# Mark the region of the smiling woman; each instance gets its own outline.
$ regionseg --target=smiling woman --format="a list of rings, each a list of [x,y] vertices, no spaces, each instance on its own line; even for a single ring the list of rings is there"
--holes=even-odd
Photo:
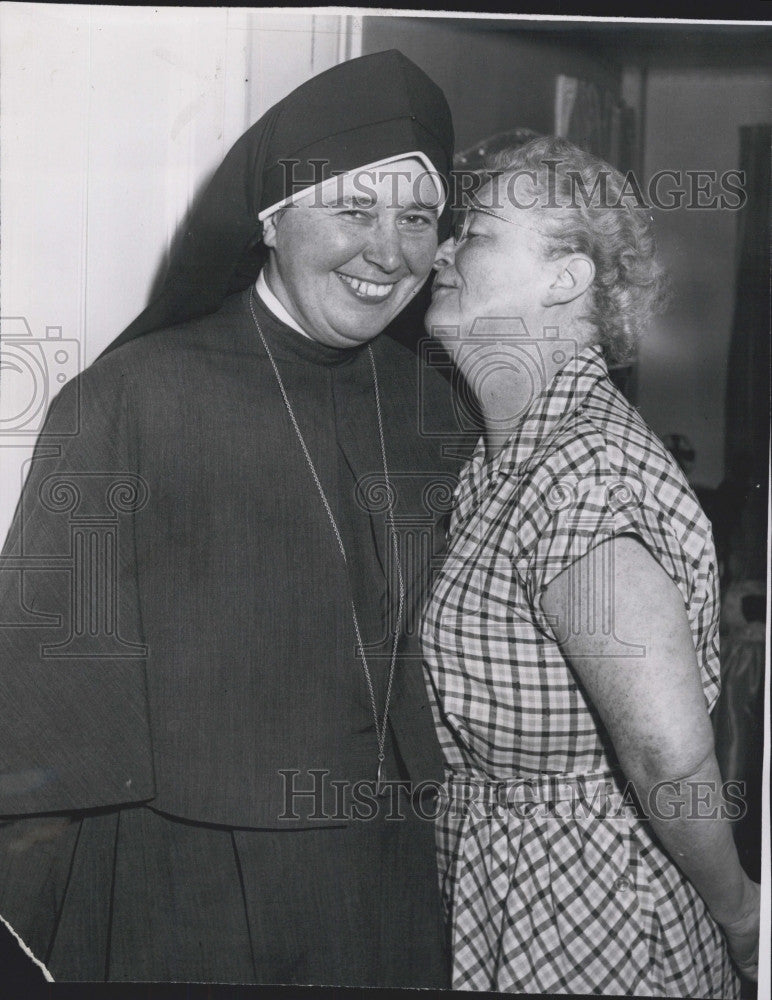
[[[4,555],[0,621],[25,623],[0,630],[0,816],[17,819],[0,827],[0,911],[58,979],[442,987],[447,981],[432,829],[407,807],[402,822],[388,822],[386,807],[363,823],[347,798],[364,783],[374,799],[383,779],[419,782],[442,774],[418,658],[409,654],[408,609],[419,598],[425,565],[407,562],[395,531],[395,505],[408,524],[426,523],[426,491],[446,465],[415,420],[419,387],[436,417],[451,419],[446,384],[430,370],[420,382],[414,356],[381,333],[428,276],[437,244],[438,203],[421,197],[420,174],[448,172],[453,128],[443,93],[412,62],[393,50],[342,64],[301,86],[250,128],[229,152],[191,214],[159,295],[95,363],[63,389],[51,409]],[[318,164],[343,194],[329,205],[312,203]],[[289,161],[305,171],[307,196],[285,186]],[[373,186],[362,171],[382,163]],[[45,813],[59,813],[61,825],[46,825]]]
[[[381,167],[348,172],[335,181],[335,191],[322,196],[315,189],[265,219],[263,241],[270,251],[266,272],[266,283],[292,316],[314,339],[331,347],[352,347],[370,340],[390,322],[422,286],[431,267],[437,243],[437,191],[433,208],[416,200],[427,172],[425,164],[413,157]]]

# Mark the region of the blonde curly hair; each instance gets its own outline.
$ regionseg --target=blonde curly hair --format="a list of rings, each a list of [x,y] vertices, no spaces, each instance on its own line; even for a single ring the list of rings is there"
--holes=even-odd
[[[592,287],[591,305],[585,318],[593,327],[597,340],[610,364],[624,363],[634,356],[638,337],[648,325],[653,315],[663,309],[669,296],[669,286],[657,253],[649,209],[641,200],[635,181],[599,158],[558,137],[547,136],[534,139],[515,149],[506,148],[487,159],[485,173],[492,175],[505,175],[527,171],[536,203],[534,210],[540,213],[539,223],[546,240],[546,252],[549,260],[573,252],[584,253],[594,261],[596,272]]]

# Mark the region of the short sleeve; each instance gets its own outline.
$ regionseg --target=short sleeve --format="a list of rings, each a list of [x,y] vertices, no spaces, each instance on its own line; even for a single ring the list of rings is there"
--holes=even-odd
[[[583,477],[567,476],[550,480],[540,494],[540,511],[538,532],[533,544],[520,560],[527,595],[538,627],[555,639],[554,624],[542,608],[542,597],[548,585],[562,573],[572,568],[585,556],[594,555],[586,563],[586,572],[607,575],[614,570],[609,563],[610,550],[598,548],[604,542],[623,535],[635,537],[653,556],[680,589],[686,605],[690,598],[690,575],[679,542],[642,478],[634,475],[602,472]],[[587,587],[585,578],[580,585]]]

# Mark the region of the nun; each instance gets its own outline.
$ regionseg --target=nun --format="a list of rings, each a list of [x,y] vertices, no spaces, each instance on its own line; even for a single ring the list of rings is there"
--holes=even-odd
[[[442,767],[410,621],[424,582],[432,546],[405,546],[402,525],[426,527],[434,514],[426,496],[452,482],[453,464],[440,455],[436,437],[422,434],[422,411],[430,408],[433,428],[452,423],[446,383],[383,331],[422,288],[434,261],[453,147],[452,119],[442,91],[414,64],[394,49],[343,63],[305,83],[269,111],[236,142],[198,201],[175,249],[160,293],[99,359],[61,390],[48,414],[0,564],[0,915],[56,980],[181,981],[419,987],[448,985],[431,822],[418,790],[442,779]]]

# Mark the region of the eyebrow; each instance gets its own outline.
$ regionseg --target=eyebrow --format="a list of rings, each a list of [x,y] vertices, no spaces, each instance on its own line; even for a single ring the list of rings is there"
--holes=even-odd
[[[468,210],[474,214],[475,218],[470,221],[476,222],[479,217],[491,217],[515,226],[519,228],[531,231],[543,236],[549,235],[545,231],[539,228],[502,215],[480,206],[470,205]]]
[[[350,208],[371,208],[377,203],[377,199],[372,196],[352,194],[344,194],[331,199],[325,199],[325,207],[332,208],[339,208],[343,207]]]
[[[377,205],[379,199],[373,196],[350,194],[345,194],[333,199],[326,199],[323,206],[328,209],[352,208],[359,209],[369,209]],[[439,214],[437,205],[430,205],[414,199],[396,207],[404,211],[422,211],[429,212],[435,215]]]
[[[401,206],[407,210],[419,210],[431,212],[438,215],[439,213],[437,204],[432,205],[417,201],[413,201],[403,206]]]
[[[456,223],[459,227],[464,220],[464,216],[466,215],[466,229],[468,230],[470,226],[485,218],[488,214],[472,206],[470,206],[458,214],[458,218]]]

